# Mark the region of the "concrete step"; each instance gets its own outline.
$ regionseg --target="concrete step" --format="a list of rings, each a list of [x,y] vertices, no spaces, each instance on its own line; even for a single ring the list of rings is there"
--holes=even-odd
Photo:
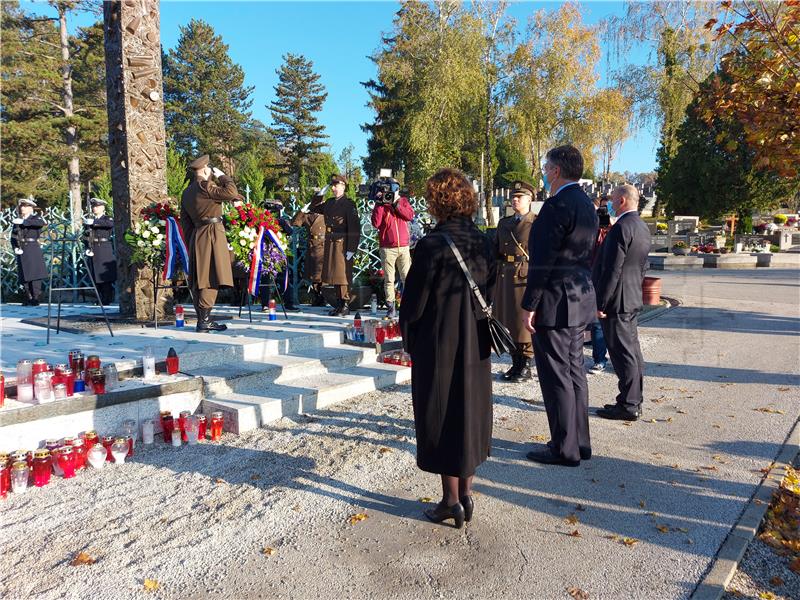
[[[221,393],[203,399],[202,412],[223,411],[225,418],[224,427],[227,432],[240,433],[257,428],[282,417],[311,412],[354,397],[393,385],[408,382],[411,376],[411,368],[375,362],[364,363],[335,372],[301,375],[293,379],[286,379],[267,385],[260,384],[256,378],[247,377],[235,392]]]
[[[244,389],[261,389],[272,384],[300,378],[310,378],[330,372],[354,367],[362,363],[374,363],[376,359],[375,349],[361,348],[340,344],[332,347],[323,347],[290,354],[269,356],[261,360],[230,363],[184,371],[189,375],[202,377],[204,381],[204,394],[210,396],[240,391]]]

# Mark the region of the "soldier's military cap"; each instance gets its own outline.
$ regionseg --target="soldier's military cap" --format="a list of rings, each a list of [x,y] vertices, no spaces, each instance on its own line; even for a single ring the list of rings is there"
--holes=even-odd
[[[37,207],[37,205],[33,197],[23,197],[25,198],[20,198],[18,201],[18,205],[21,206],[25,205],[33,207]]]
[[[342,183],[346,185],[347,184],[347,180],[341,175],[336,174],[331,176],[330,180],[330,184],[333,185],[337,183]]]
[[[528,195],[533,196],[535,192],[532,185],[524,181],[517,180],[513,182],[512,187],[512,196],[521,195]]]
[[[108,202],[100,198],[94,197],[93,197],[89,200],[91,206],[101,205],[106,206]]]
[[[209,155],[206,154],[201,156],[193,161],[189,164],[189,168],[196,170],[199,170],[209,165],[210,159]]]

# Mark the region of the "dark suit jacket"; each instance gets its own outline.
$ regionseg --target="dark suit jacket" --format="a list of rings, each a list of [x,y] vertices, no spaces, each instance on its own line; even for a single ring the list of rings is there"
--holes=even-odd
[[[547,199],[531,228],[528,243],[530,257],[527,284],[521,304],[523,309],[536,312],[535,325],[547,327],[582,327],[594,321],[596,312],[595,294],[591,278],[591,259],[598,229],[598,219],[593,203],[577,184],[568,186],[555,195]]]
[[[631,212],[622,216],[610,230],[599,250],[599,254],[595,263],[592,275],[596,291],[598,310],[610,314],[630,313],[638,311],[642,308],[642,282],[648,267],[648,255],[651,243],[649,229],[636,212]]]

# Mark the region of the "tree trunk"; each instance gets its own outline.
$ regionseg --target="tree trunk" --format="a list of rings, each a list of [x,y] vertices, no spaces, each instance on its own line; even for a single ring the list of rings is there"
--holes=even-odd
[[[492,121],[491,104],[491,97],[492,86],[487,76],[486,93],[486,108],[485,131],[485,138],[484,142],[485,148],[485,161],[486,175],[483,185],[483,190],[485,206],[487,217],[487,227],[491,228],[495,228],[496,224],[494,220],[492,196],[493,194],[493,181],[491,151],[491,125]]]
[[[67,164],[68,182],[71,199],[70,206],[73,230],[80,228],[82,208],[80,174],[77,139],[77,130],[75,125],[71,124],[66,127],[65,134],[65,141],[69,149],[68,154],[69,158]],[[65,6],[58,4],[60,41],[62,60],[61,72],[62,76],[63,113],[68,122],[74,115],[69,43],[69,36],[67,28],[67,11]]]

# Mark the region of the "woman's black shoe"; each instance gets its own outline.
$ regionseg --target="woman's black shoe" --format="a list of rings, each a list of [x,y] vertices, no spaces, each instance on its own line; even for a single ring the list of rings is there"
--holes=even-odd
[[[467,523],[471,521],[474,509],[474,503],[473,499],[471,495],[459,498],[459,500],[464,510],[464,519]]]
[[[460,502],[448,507],[441,501],[435,508],[424,511],[425,516],[434,523],[440,523],[443,521],[451,518],[455,520],[455,527],[459,529],[462,528],[465,520],[465,511]]]

